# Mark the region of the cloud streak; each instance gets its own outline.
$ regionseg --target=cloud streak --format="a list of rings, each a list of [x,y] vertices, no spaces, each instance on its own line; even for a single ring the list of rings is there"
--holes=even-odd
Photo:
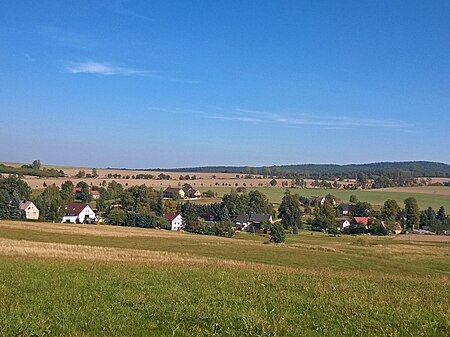
[[[388,129],[394,129],[408,132],[415,126],[407,122],[384,119],[369,119],[357,117],[345,116],[321,116],[306,114],[284,115],[283,114],[245,109],[235,109],[227,114],[204,114],[204,118],[223,120],[261,124],[275,124],[293,127],[311,126],[314,127],[323,127],[329,129],[349,129],[353,128],[366,127]]]
[[[118,66],[108,63],[89,61],[86,62],[72,62],[66,67],[66,71],[70,73],[84,73],[102,75],[118,75],[123,76],[144,75],[156,72],[147,70],[131,68]]]
[[[174,78],[166,75],[163,71],[153,70],[149,70],[126,67],[120,66],[105,62],[86,61],[84,62],[71,62],[65,67],[65,71],[74,74],[79,74],[83,73],[104,76],[142,76],[154,80],[158,80],[171,82],[189,84],[197,84],[202,83],[197,80]]]

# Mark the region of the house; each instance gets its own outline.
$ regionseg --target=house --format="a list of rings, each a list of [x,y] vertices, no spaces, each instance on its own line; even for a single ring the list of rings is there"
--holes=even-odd
[[[390,234],[395,235],[397,235],[401,233],[402,231],[402,227],[400,223],[398,222],[396,222],[392,225],[394,226],[389,226],[389,229],[385,221],[381,221],[382,226],[386,229],[390,230]]]
[[[95,213],[88,204],[84,203],[67,203],[64,208],[64,215],[62,219],[61,223],[68,223],[66,222],[75,223],[95,223],[96,217]]]
[[[350,227],[350,221],[346,220],[341,220],[338,225],[338,229],[342,232],[346,232],[349,231]]]
[[[80,187],[73,187],[73,193],[75,198],[77,199],[81,198],[82,190],[82,188]]]
[[[194,189],[190,189],[187,193],[187,197],[190,198],[201,198],[202,194],[200,191]]]
[[[96,200],[100,198],[100,194],[99,191],[91,190],[90,193],[91,197]]]
[[[250,216],[246,214],[241,214],[236,217],[235,225],[235,229],[238,230],[244,230],[250,223],[249,218],[250,220]]]
[[[312,206],[316,205],[320,205],[323,206],[325,204],[326,198],[327,197],[311,197],[311,204]],[[334,207],[336,205],[336,201],[334,199],[332,201]]]
[[[19,205],[20,210],[24,212],[25,216],[26,219],[30,219],[37,220],[39,217],[39,210],[35,205],[33,202],[25,200],[20,200]]]
[[[351,224],[354,225],[363,224],[366,229],[368,228],[368,222],[369,218],[367,217],[353,217]]]
[[[344,204],[339,204],[337,208],[339,212],[343,215],[349,215],[354,209],[354,205]]]
[[[165,218],[169,225],[171,230],[180,230],[184,227],[183,223],[183,219],[181,215],[177,213],[171,212],[173,213],[169,213],[165,214]]]
[[[391,233],[395,235],[397,235],[401,233],[402,231],[402,227],[400,223],[399,222],[395,222],[394,227],[394,228]]]
[[[186,199],[187,198],[199,198],[202,196],[201,192],[195,189],[189,184],[184,184],[182,190],[184,191]]]
[[[325,202],[325,197],[316,197],[318,196],[314,197],[315,196],[311,197],[311,205],[320,205],[324,206],[323,205]]]
[[[245,214],[238,215],[236,218],[236,229],[240,230],[253,232],[258,231],[263,229],[262,227],[264,223],[274,223],[271,215],[266,214],[250,213],[249,215]]]
[[[163,197],[166,198],[185,198],[186,195],[184,190],[180,188],[175,188],[167,187],[163,192]]]

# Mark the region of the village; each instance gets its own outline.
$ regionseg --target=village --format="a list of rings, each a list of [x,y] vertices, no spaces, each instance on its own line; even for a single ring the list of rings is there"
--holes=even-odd
[[[388,235],[398,235],[405,232],[420,234],[435,234],[433,224],[426,221],[427,210],[415,215],[418,221],[412,225],[408,225],[408,214],[395,202],[388,200],[380,211],[373,210],[370,204],[354,200],[349,203],[338,203],[336,198],[331,195],[307,198],[290,194],[288,189],[279,208],[275,210],[264,194],[258,191],[243,192],[239,193],[235,191],[223,197],[221,203],[210,203],[199,190],[192,187],[188,182],[179,187],[168,187],[159,192],[147,186],[135,186],[125,189],[119,183],[111,183],[105,188],[92,187],[81,181],[75,186],[68,180],[60,191],[56,186],[51,187],[62,193],[69,188],[69,196],[56,213],[43,215],[32,200],[20,199],[19,204],[22,219],[33,220],[50,220],[54,222],[78,224],[97,224],[153,228],[158,228],[175,231],[189,231],[202,234],[217,233],[210,228],[216,228],[219,224],[225,228],[220,230],[220,235],[232,235],[236,232],[244,232],[267,235],[277,226],[288,233],[296,233],[301,229],[327,233],[332,235],[351,234]],[[448,220],[444,210],[439,210],[438,217],[444,225],[440,234],[450,234],[447,228]],[[287,212],[295,214],[296,219],[285,219],[291,217],[282,210],[285,197],[289,199],[292,204]],[[137,194],[129,201],[124,195],[128,191]],[[136,205],[149,196],[149,192],[152,196],[141,205]],[[115,196],[111,191],[118,188],[119,192]],[[42,199],[37,198],[36,204],[42,203]],[[250,206],[243,206],[247,202]]]

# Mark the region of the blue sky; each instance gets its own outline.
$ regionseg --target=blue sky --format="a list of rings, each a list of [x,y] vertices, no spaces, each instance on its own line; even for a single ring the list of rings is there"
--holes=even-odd
[[[450,85],[450,2],[446,1],[234,1],[44,1],[1,1],[0,6],[0,161],[29,162],[36,158],[46,163],[77,166],[163,168],[205,165],[261,165],[311,163],[357,163],[381,161],[430,160],[449,163]]]

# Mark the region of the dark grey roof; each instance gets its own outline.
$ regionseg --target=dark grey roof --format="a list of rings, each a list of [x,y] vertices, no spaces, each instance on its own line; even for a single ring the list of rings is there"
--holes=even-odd
[[[236,217],[236,222],[245,223],[243,222],[248,222],[249,220],[249,215],[245,214],[241,214]]]
[[[349,211],[350,209],[349,205],[347,204],[340,204],[338,207],[342,209],[342,211]]]
[[[169,187],[165,189],[164,192],[169,193],[179,193],[180,189],[181,188],[173,188]]]
[[[252,213],[250,215],[250,221],[253,222],[266,222],[270,220],[270,215],[266,214],[262,214]]]

